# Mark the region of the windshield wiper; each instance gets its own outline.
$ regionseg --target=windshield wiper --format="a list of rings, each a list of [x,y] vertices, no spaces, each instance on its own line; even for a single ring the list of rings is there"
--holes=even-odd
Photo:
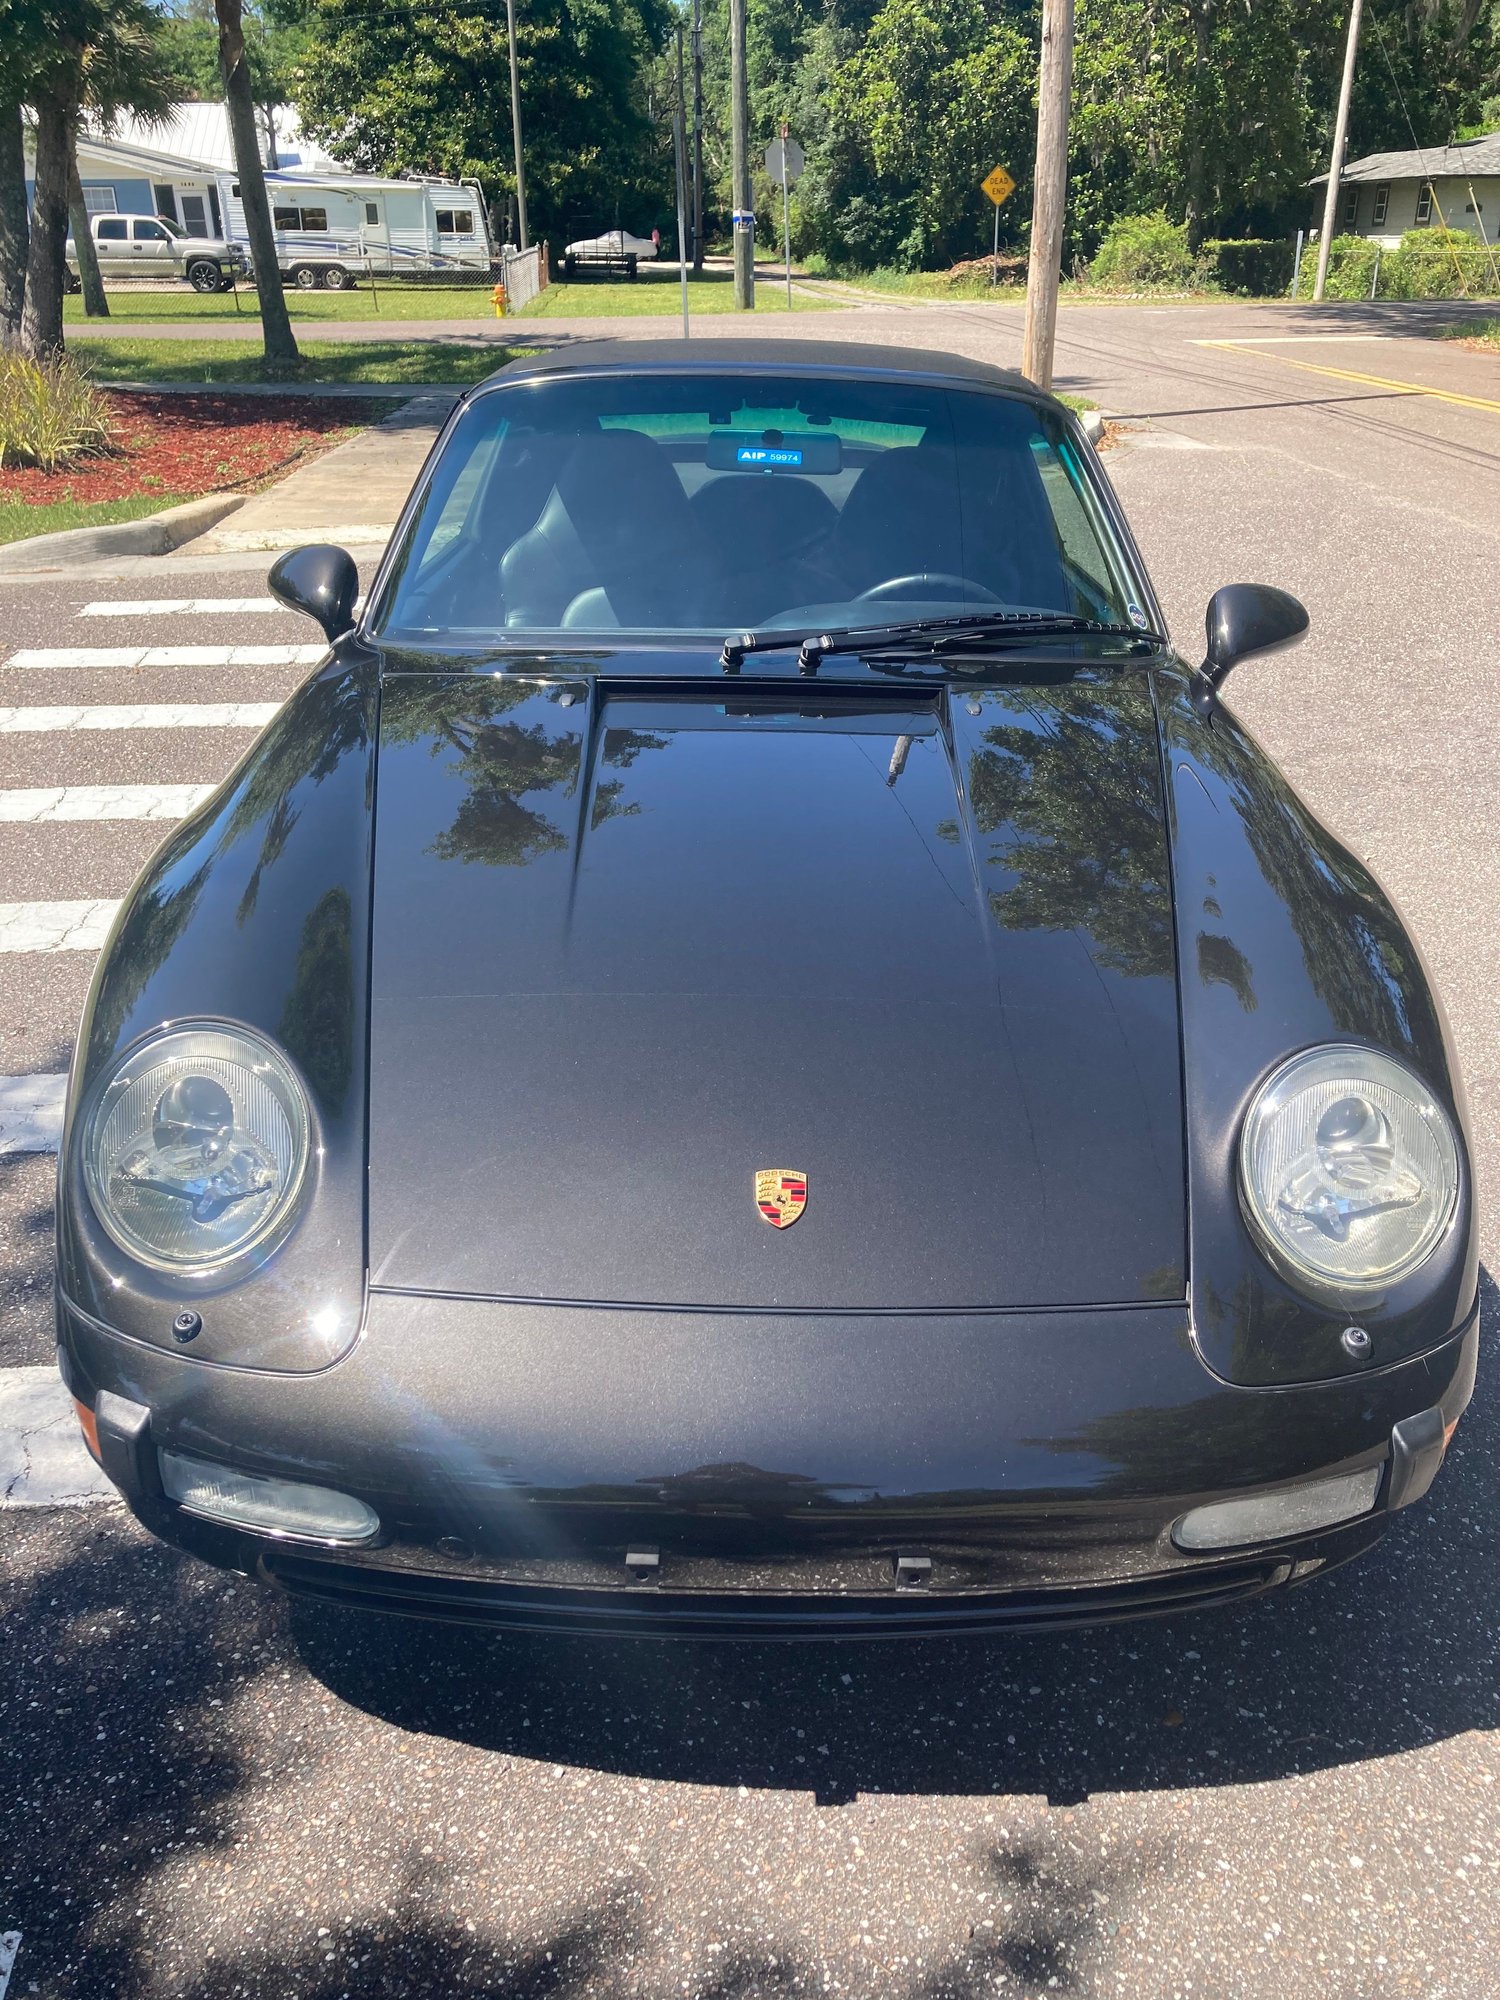
[[[936,653],[951,641],[978,640],[993,644],[1056,636],[1122,637],[1151,646],[1166,643],[1162,635],[1148,629],[1066,614],[1035,611],[978,612],[875,626],[847,627],[816,634],[774,630],[742,633],[725,639],[720,659],[727,672],[737,672],[747,654],[797,648],[799,672],[806,677],[815,677],[822,657],[846,653],[871,653],[927,642]]]

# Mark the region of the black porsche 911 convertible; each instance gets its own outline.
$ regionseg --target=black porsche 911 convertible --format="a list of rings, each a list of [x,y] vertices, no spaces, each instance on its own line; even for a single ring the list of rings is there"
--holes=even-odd
[[[360,612],[351,558],[325,546],[282,557],[271,587],[321,623],[331,651],[220,790],[166,842],[126,901],[92,987],[74,1064],[59,1174],[60,1361],[92,1450],[149,1528],[201,1556],[331,1603],[558,1631],[773,1637],[992,1632],[1221,1605],[1311,1577],[1362,1550],[1430,1485],[1473,1386],[1478,1336],[1475,1225],[1463,1096],[1443,1018],[1413,943],[1367,870],[1321,826],[1219,700],[1234,662],[1299,637],[1307,614],[1280,590],[1236,584],[1213,597],[1202,665],[1179,658],[1110,488],[1072,415],[1016,377],[945,355],[723,340],[585,347],[512,366],[462,400],[434,448]]]

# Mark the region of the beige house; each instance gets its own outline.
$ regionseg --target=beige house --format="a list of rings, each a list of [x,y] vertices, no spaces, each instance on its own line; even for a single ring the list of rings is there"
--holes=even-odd
[[[1488,246],[1500,241],[1500,131],[1470,141],[1403,152],[1380,153],[1346,163],[1341,175],[1338,235],[1360,235],[1395,250],[1406,231],[1437,226],[1466,231]],[[1325,174],[1312,184],[1322,189],[1328,180]],[[1321,197],[1314,227],[1321,226]]]

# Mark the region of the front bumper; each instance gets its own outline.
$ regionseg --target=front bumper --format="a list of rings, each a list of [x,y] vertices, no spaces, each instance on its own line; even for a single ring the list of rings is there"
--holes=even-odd
[[[1376,1540],[1394,1506],[1426,1489],[1391,1457],[1394,1427],[1428,1411],[1451,1427],[1473,1391],[1478,1321],[1421,1358],[1351,1379],[1271,1391],[1229,1388],[1196,1360],[1182,1307],[958,1316],[778,1316],[518,1306],[372,1293],[361,1340],[343,1361],[317,1375],[274,1375],[207,1364],[123,1339],[61,1304],[63,1369],[76,1396],[96,1410],[107,1468],[144,1524],[180,1547],[317,1599],[456,1622],[705,1637],[937,1634],[1075,1624],[1227,1603],[1332,1567]],[[159,1447],[275,1477],[335,1488],[368,1502],[383,1524],[374,1543],[337,1549],[282,1542],[191,1517],[163,1498],[155,1466]],[[1206,1501],[1376,1464],[1385,1466],[1374,1512],[1338,1529],[1251,1549],[1187,1555],[1170,1541],[1171,1522]]]

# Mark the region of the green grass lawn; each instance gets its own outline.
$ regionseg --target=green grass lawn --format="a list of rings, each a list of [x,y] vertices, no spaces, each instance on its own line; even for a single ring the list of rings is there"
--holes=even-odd
[[[834,283],[844,283],[863,291],[887,292],[895,295],[937,300],[978,300],[991,299],[1013,302],[1024,298],[1024,286],[1005,282],[1004,273],[1000,285],[991,284],[987,278],[964,277],[955,279],[946,272],[911,272],[877,268],[867,272],[851,273],[841,278],[828,274]]]
[[[57,501],[44,504],[32,504],[0,499],[0,545],[60,530],[96,526],[138,519],[179,503],[185,498],[179,493],[96,502]]]
[[[680,279],[677,272],[642,269],[634,280],[597,278],[570,283],[556,282],[514,316],[519,319],[562,317],[673,316],[681,313]],[[688,280],[689,315],[734,311],[732,273],[712,271]],[[786,311],[785,280],[761,276],[756,283],[756,311]],[[793,311],[823,310],[826,302],[795,292]],[[834,306],[842,302],[831,298],[825,305]]]
[[[1500,352],[1500,318],[1491,317],[1456,323],[1441,330],[1443,338],[1460,341],[1481,351]]]
[[[298,320],[494,319],[488,275],[483,281],[463,286],[422,286],[379,281],[341,293],[287,289],[285,294],[290,318]],[[243,323],[249,331],[259,325],[259,301],[253,289],[241,288],[237,295],[226,293],[198,295],[184,284],[171,290],[149,291],[109,290],[110,320],[127,322],[156,320]],[[88,324],[80,296],[69,296],[64,303],[64,324]]]
[[[440,341],[301,343],[301,358],[293,364],[267,364],[259,341],[112,339],[96,341],[71,339],[67,350],[101,386],[127,381],[217,384],[271,382],[362,384],[469,384],[481,380],[527,349],[497,344],[459,346]]]

